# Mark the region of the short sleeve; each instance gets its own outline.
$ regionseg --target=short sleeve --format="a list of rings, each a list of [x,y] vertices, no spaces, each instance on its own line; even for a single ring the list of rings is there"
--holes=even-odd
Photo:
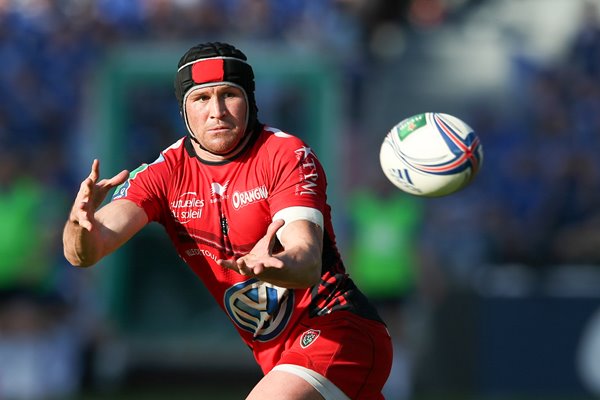
[[[130,173],[128,180],[114,190],[112,201],[116,201],[124,199],[130,200],[145,210],[149,221],[156,221],[161,222],[163,213],[166,208],[163,201],[166,197],[166,192],[168,173],[165,163],[161,161],[162,155],[158,160],[151,164],[143,164]]]
[[[326,206],[326,188],[327,184],[324,170],[313,149],[296,137],[292,136],[273,137],[269,147],[272,151],[271,156],[271,171],[273,186],[270,191],[271,195],[269,199],[272,217],[286,208],[295,207],[313,208],[323,214]]]

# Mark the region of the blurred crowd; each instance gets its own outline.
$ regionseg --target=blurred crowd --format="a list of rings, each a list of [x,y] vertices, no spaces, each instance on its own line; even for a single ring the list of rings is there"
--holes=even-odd
[[[521,264],[542,273],[558,265],[568,264],[593,266],[600,262],[599,224],[600,220],[600,161],[596,155],[600,149],[600,20],[597,2],[581,2],[579,25],[573,38],[557,59],[542,63],[525,55],[515,56],[512,75],[513,85],[510,110],[497,112],[494,108],[481,104],[470,111],[469,122],[481,136],[485,150],[484,166],[475,184],[464,196],[473,196],[466,216],[462,216],[464,223],[465,237],[472,241],[472,253],[465,256],[464,264]],[[460,208],[450,200],[441,206],[449,213]],[[453,246],[460,247],[461,236]]]
[[[405,12],[412,5],[413,22],[429,26],[441,22],[440,1],[423,1],[189,0],[0,0],[0,227],[0,336],[16,339],[0,348],[0,397],[7,398],[27,388],[25,399],[53,392],[52,385],[68,392],[80,383],[72,368],[82,361],[75,355],[55,357],[66,338],[86,337],[81,325],[68,322],[83,317],[71,311],[83,303],[90,283],[66,267],[60,240],[61,229],[82,174],[73,161],[82,125],[85,90],[96,65],[118,43],[239,38],[325,51],[343,60],[345,72],[358,83],[367,75],[368,60],[379,55],[373,46],[384,24],[392,20],[411,28]],[[485,150],[485,164],[474,185],[459,195],[409,206],[420,216],[421,229],[415,229],[415,220],[406,216],[409,235],[423,235],[424,264],[437,264],[456,280],[468,281],[471,272],[484,264],[521,264],[538,269],[557,264],[596,264],[600,263],[600,158],[596,157],[600,149],[600,22],[594,5],[587,5],[579,31],[561,60],[543,65],[525,59],[515,69],[520,81],[509,119],[483,104],[472,111],[469,122],[482,137]],[[45,349],[26,358],[14,356],[19,344]],[[158,128],[139,123],[134,134],[142,138]],[[52,367],[56,376],[46,375],[47,387],[31,384]],[[343,117],[354,122],[359,116],[352,108]],[[15,365],[32,372],[28,375],[15,372]],[[45,366],[36,373],[32,365]],[[37,332],[51,333],[39,339]],[[366,205],[373,201],[362,197]]]

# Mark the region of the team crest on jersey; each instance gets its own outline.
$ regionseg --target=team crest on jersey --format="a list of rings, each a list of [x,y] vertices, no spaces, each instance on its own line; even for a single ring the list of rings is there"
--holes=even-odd
[[[294,303],[294,291],[283,288],[253,278],[230,287],[224,294],[224,302],[225,310],[236,326],[243,330],[253,333],[255,340],[265,342],[277,337],[287,325],[292,314]]]
[[[320,330],[310,329],[303,333],[300,339],[300,346],[304,349],[309,346],[316,341],[320,334]]]
[[[222,184],[217,182],[212,182],[211,185],[211,197],[212,195],[211,203],[221,202],[221,199],[225,199],[229,197],[226,193],[230,182],[226,180],[226,182]]]
[[[217,182],[213,182],[211,185],[211,189],[212,195],[217,196],[223,197],[224,196],[226,191],[229,184],[229,180],[223,184],[221,184]]]

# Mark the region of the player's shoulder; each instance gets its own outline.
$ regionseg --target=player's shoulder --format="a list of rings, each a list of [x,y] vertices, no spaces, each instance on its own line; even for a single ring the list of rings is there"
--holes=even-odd
[[[187,137],[181,137],[175,142],[166,148],[162,152],[161,150],[161,155],[167,159],[172,160],[178,159],[182,157],[185,153],[185,144]]]
[[[291,150],[293,151],[300,147],[306,146],[303,140],[299,138],[299,137],[271,126],[264,126],[261,136],[262,136],[263,146],[265,147],[271,152]]]
[[[160,165],[170,169],[181,162],[181,161],[185,156],[186,153],[185,146],[186,137],[182,137],[172,144],[160,152],[158,157],[152,164],[156,165]]]
[[[144,172],[144,175],[169,175],[183,162],[185,153],[185,137],[179,139],[175,142],[160,152],[157,158],[152,162],[144,164],[139,168],[138,167],[139,172]]]

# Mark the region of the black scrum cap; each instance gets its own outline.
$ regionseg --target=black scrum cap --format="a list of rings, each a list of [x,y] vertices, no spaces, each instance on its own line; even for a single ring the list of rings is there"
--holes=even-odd
[[[194,87],[219,83],[228,84],[239,87],[245,92],[248,103],[248,122],[246,132],[252,131],[257,123],[257,108],[254,95],[255,87],[253,68],[247,62],[247,58],[244,53],[230,44],[219,42],[209,42],[196,45],[190,48],[180,59],[174,85],[176,97],[187,125],[184,106],[186,94]]]

